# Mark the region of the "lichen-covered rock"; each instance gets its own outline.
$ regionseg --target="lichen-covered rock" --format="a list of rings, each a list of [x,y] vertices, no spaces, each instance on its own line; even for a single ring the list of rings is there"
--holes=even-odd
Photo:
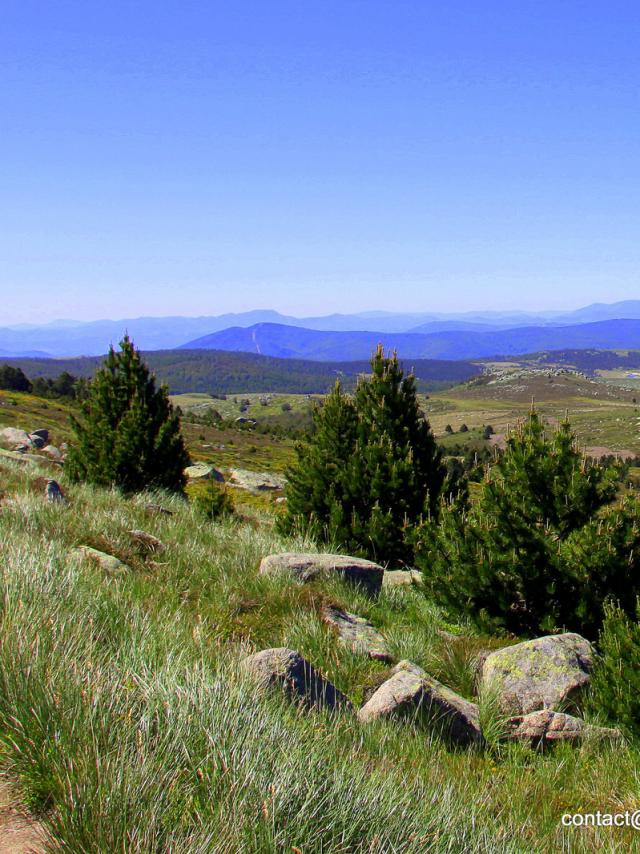
[[[295,553],[282,553],[266,556],[261,562],[259,572],[264,575],[289,575],[304,583],[336,573],[342,575],[347,581],[360,586],[372,596],[380,592],[384,572],[383,568],[377,564],[364,559],[333,554]]]
[[[98,565],[107,575],[112,576],[124,575],[130,571],[130,567],[122,561],[114,556],[87,546],[79,546],[71,552],[74,557],[91,561]]]
[[[383,587],[412,586],[420,586],[423,582],[423,577],[421,572],[417,570],[388,570],[384,572],[383,583]]]
[[[427,677],[426,671],[418,665],[408,660],[403,659],[394,666],[390,671],[389,676],[392,676],[399,672],[409,672],[420,677]]]
[[[206,480],[214,480],[217,482],[224,482],[224,478],[222,474],[211,465],[203,462],[198,462],[185,468],[184,473],[187,478],[191,481]]]
[[[560,635],[546,636],[495,651],[488,655],[483,663],[481,680],[482,688],[496,692],[500,707],[505,713],[513,715],[524,715],[540,709],[557,709],[568,702],[575,703],[579,700],[580,693],[588,686],[593,665],[593,648],[587,640],[574,632]]]
[[[421,669],[413,665],[411,669],[395,669],[395,673],[385,682],[378,689],[358,712],[358,718],[363,724],[376,719],[400,715],[424,713],[431,722],[441,727],[454,743],[464,745],[482,742],[478,707],[457,694],[446,686],[425,674]]]
[[[166,548],[163,542],[154,536],[142,530],[135,529],[127,532],[131,539],[145,550],[151,552],[157,552],[162,551]]]
[[[508,738],[526,743],[532,747],[538,747],[560,742],[579,743],[586,739],[607,740],[617,740],[621,738],[620,730],[589,725],[583,720],[567,714],[548,709],[544,709],[521,716],[516,716],[508,722],[509,733]]]
[[[372,659],[387,662],[392,660],[384,638],[368,620],[345,611],[335,606],[329,605],[324,605],[321,612],[322,620],[337,632],[340,642],[353,652],[365,655]]]
[[[243,660],[242,667],[262,688],[276,688],[282,690],[289,698],[309,707],[314,706],[331,709],[352,707],[349,700],[312,666],[300,653],[285,647],[267,649],[251,655]]]

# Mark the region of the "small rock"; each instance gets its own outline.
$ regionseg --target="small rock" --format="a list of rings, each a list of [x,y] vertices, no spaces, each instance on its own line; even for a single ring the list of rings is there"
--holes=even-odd
[[[45,496],[49,502],[55,502],[66,503],[66,498],[58,483],[52,479],[48,479],[45,489]]]
[[[147,503],[143,506],[146,512],[152,515],[161,515],[172,516],[173,512],[156,503]]]
[[[460,744],[482,743],[482,737],[480,728],[478,707],[417,668],[417,671],[405,669],[397,669],[393,676],[383,683],[357,714],[361,723],[366,723],[376,719],[406,714],[417,714],[422,711],[434,722],[440,724],[453,742]]]
[[[576,701],[583,690],[589,685],[594,653],[591,644],[575,632],[542,637],[497,650],[489,654],[483,663],[481,681],[483,688],[490,688],[498,693],[500,706],[506,714],[523,715],[541,709],[555,709],[569,701]]]
[[[508,723],[510,731],[508,738],[526,743],[533,748],[560,742],[578,743],[587,739],[603,739],[618,740],[623,737],[619,730],[600,727],[587,724],[584,720],[549,709],[544,709],[521,716],[512,717]]]
[[[218,482],[224,482],[224,476],[210,464],[199,462],[187,467],[184,471],[185,475],[190,481],[199,480],[214,480]]]
[[[97,564],[107,575],[112,576],[124,575],[130,571],[130,567],[126,564],[114,556],[87,546],[80,546],[72,551],[72,555],[84,559],[90,560]]]
[[[337,631],[341,643],[353,652],[365,655],[372,659],[387,662],[393,661],[389,652],[384,638],[368,620],[331,605],[325,605],[322,609],[321,615],[324,622]]]
[[[301,654],[287,647],[267,649],[249,656],[242,662],[242,666],[261,687],[268,688],[274,687],[283,690],[291,699],[296,700],[307,706],[317,706],[332,709],[339,707],[351,708],[349,700],[314,668]]]
[[[347,581],[361,586],[371,595],[376,595],[381,588],[384,569],[377,564],[364,559],[333,554],[296,553],[284,553],[266,556],[261,562],[259,572],[264,575],[290,575],[303,583],[335,573],[342,575]]]
[[[158,538],[142,530],[131,530],[127,532],[132,539],[146,550],[150,552],[155,552],[162,551],[167,547]]]
[[[390,587],[416,585],[422,585],[423,581],[423,577],[421,572],[417,570],[396,570],[388,571],[384,572],[383,583],[383,587]]]
[[[280,496],[275,499],[275,504],[279,505],[287,503],[287,498],[284,496]]]

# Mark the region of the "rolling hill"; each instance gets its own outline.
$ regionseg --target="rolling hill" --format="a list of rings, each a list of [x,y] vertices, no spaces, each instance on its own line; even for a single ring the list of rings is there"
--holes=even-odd
[[[203,392],[214,394],[242,392],[323,393],[329,390],[339,375],[347,388],[353,386],[358,375],[369,370],[369,360],[324,363],[319,361],[275,358],[255,354],[205,350],[169,350],[144,352],[144,359],[160,380],[168,385],[172,393]],[[430,360],[413,360],[404,363],[406,368],[413,368],[421,391],[428,391],[453,385],[481,373],[481,367],[464,361]],[[0,362],[20,367],[31,380],[37,377],[54,378],[65,370],[79,377],[91,377],[102,360],[101,356],[66,359],[2,359]]]

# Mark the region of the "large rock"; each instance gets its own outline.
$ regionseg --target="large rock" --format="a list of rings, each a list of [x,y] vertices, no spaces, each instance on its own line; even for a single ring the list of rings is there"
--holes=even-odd
[[[283,490],[287,482],[283,476],[267,472],[255,472],[236,468],[230,470],[230,485],[255,493],[268,491]]]
[[[606,728],[590,725],[583,720],[564,713],[556,712],[550,709],[544,709],[522,716],[518,716],[511,719],[508,724],[509,730],[508,738],[523,742],[534,748],[560,742],[579,743],[586,739],[605,740],[619,740],[622,736],[619,730]]]
[[[363,724],[378,719],[401,715],[417,715],[424,712],[431,722],[441,726],[444,731],[455,743],[462,744],[482,743],[482,738],[479,720],[479,711],[477,705],[466,700],[436,680],[428,676],[419,668],[414,665],[409,669],[395,668],[394,674],[385,682],[378,689],[358,712],[358,718]]]
[[[295,553],[282,553],[267,556],[261,561],[259,573],[265,575],[290,575],[302,582],[307,582],[337,573],[343,576],[347,581],[361,586],[372,595],[377,594],[381,588],[384,569],[377,564],[364,559],[333,554]]]
[[[87,546],[80,546],[73,550],[71,554],[75,557],[91,561],[96,564],[109,576],[117,576],[126,574],[130,571],[130,567],[115,556],[111,555]]]
[[[1,440],[8,444],[15,445],[24,445],[31,446],[32,444],[30,437],[26,431],[12,427],[7,427],[0,430],[0,440]]]
[[[214,480],[218,482],[224,482],[224,478],[222,474],[211,465],[203,462],[198,462],[185,468],[184,473],[187,478],[191,481],[204,480]]]
[[[355,653],[365,655],[372,659],[387,662],[393,661],[388,649],[384,638],[368,620],[345,611],[335,606],[329,605],[324,605],[321,612],[322,620],[337,632],[340,643]]]
[[[593,649],[590,643],[578,634],[569,633],[560,635],[546,636],[495,651],[487,656],[482,667],[481,688],[497,692],[500,707],[505,713],[513,715],[524,715],[540,709],[556,709],[568,702],[575,703],[584,689],[588,686],[593,665]]]
[[[297,701],[306,706],[316,706],[331,709],[339,707],[351,708],[349,700],[313,667],[300,653],[285,647],[267,649],[249,656],[242,663],[242,667],[262,688],[276,688],[281,690],[291,699]]]

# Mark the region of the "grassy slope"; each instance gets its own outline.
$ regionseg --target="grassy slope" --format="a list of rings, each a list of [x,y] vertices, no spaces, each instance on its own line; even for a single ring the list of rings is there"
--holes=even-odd
[[[370,618],[388,634],[395,655],[412,657],[458,688],[469,691],[472,653],[485,641],[446,642],[437,637],[438,615],[416,590],[389,590],[374,604],[342,584],[303,587],[256,575],[258,560],[271,550],[309,548],[307,543],[278,540],[267,517],[247,523],[204,524],[182,501],[160,499],[175,512],[172,517],[148,517],[141,498],[126,501],[114,493],[69,487],[69,507],[46,505],[36,473],[5,461],[0,464],[5,500],[1,506],[0,734],[3,745],[0,762],[17,779],[31,808],[44,809],[53,840],[64,841],[66,850],[82,852],[305,852],[532,852],[633,850],[633,831],[604,829],[585,832],[563,830],[558,822],[564,811],[636,808],[640,759],[636,750],[587,747],[538,755],[512,745],[497,752],[452,751],[433,733],[395,722],[361,729],[350,716],[300,715],[274,697],[259,698],[237,673],[236,660],[248,650],[285,643],[303,652],[356,701],[385,675],[385,667],[344,654],[319,622],[318,606],[328,598]],[[107,579],[94,566],[69,560],[69,549],[82,542],[105,548],[127,560],[134,569],[126,578]],[[148,559],[134,550],[125,531],[143,527],[167,543],[167,552]]]

